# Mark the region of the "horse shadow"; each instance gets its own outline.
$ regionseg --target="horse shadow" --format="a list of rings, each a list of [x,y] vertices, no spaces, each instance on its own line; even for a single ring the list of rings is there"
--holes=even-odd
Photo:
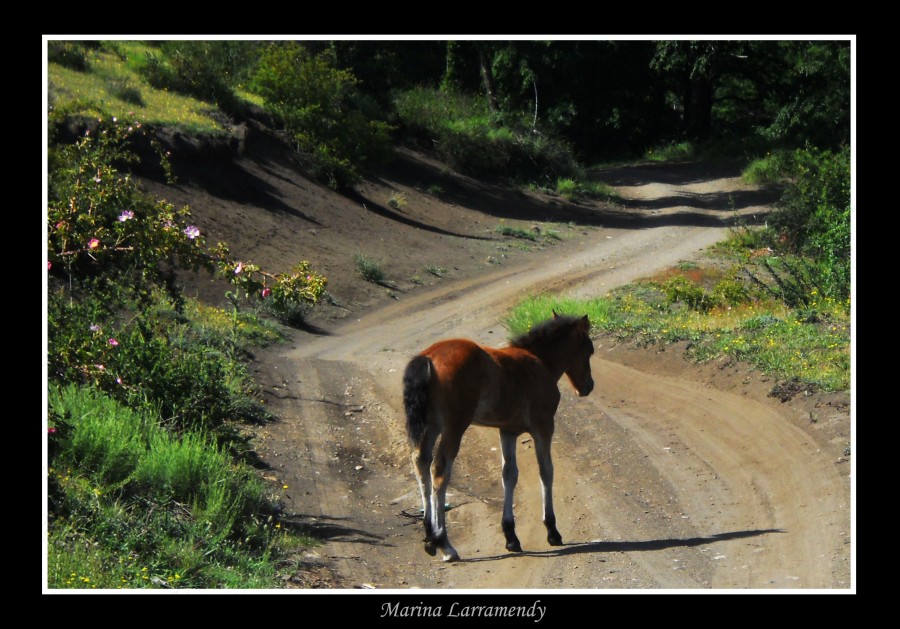
[[[474,563],[486,561],[494,561],[522,556],[535,557],[558,557],[578,554],[628,552],[657,551],[672,548],[701,546],[718,542],[759,536],[774,533],[786,533],[784,529],[754,529],[756,530],[736,531],[728,532],[699,537],[649,540],[580,542],[569,543],[549,550],[541,551],[525,551],[480,557],[460,559],[460,563]]]
[[[290,514],[281,517],[280,521],[284,528],[296,534],[309,536],[321,541],[333,541],[374,545],[393,547],[394,545],[385,541],[383,536],[360,529],[347,526],[341,522],[350,518],[324,515]]]

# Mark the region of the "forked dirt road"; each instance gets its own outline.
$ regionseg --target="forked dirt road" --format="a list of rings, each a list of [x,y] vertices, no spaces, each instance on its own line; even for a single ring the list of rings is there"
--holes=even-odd
[[[800,417],[796,408],[765,397],[765,378],[738,366],[697,368],[682,362],[676,347],[662,353],[615,348],[599,337],[592,365],[596,388],[588,398],[576,398],[564,378],[554,446],[556,516],[565,546],[548,547],[540,517],[540,487],[530,439],[524,434],[519,443],[520,476],[515,501],[517,528],[525,553],[506,553],[500,526],[502,498],[498,431],[475,427],[466,432],[449,490],[448,530],[463,561],[447,565],[423,552],[421,522],[411,516],[421,507],[405,443],[400,374],[410,357],[438,339],[460,336],[500,346],[508,337],[501,323],[509,307],[528,293],[554,291],[586,297],[692,258],[726,235],[723,214],[764,212],[755,193],[733,178],[686,178],[625,168],[606,174],[626,200],[625,210],[639,216],[634,224],[588,231],[586,238],[477,278],[445,284],[374,311],[320,336],[298,335],[295,346],[274,348],[256,364],[268,405],[281,420],[259,430],[256,452],[271,468],[264,474],[273,487],[283,488],[284,503],[295,525],[324,539],[326,544],[304,555],[304,565],[290,571],[299,587],[607,589],[612,588],[850,588],[850,472],[839,434],[850,440],[847,409],[824,407],[815,424]],[[710,374],[721,379],[721,386],[710,383]]]

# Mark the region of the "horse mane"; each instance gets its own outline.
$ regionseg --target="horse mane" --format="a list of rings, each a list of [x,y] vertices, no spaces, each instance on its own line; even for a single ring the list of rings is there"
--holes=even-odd
[[[536,348],[555,342],[562,330],[575,324],[580,318],[576,316],[559,315],[559,316],[536,325],[529,331],[517,337],[510,342],[510,346],[531,351]]]

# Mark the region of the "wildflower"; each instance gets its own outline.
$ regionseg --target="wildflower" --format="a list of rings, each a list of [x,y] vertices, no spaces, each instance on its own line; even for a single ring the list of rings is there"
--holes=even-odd
[[[105,370],[105,366],[102,364],[95,364],[94,367],[100,371],[104,371]]]
[[[194,239],[200,236],[200,229],[192,225],[185,228],[184,232],[188,237],[190,239]]]
[[[284,490],[288,489],[288,485],[286,483],[284,486],[283,484],[283,489],[286,489]]]
[[[243,266],[241,262],[239,262],[236,267],[234,273],[237,275],[241,274],[243,270]]]
[[[47,263],[47,270],[50,270],[52,266],[51,262],[49,260]]]
[[[261,290],[261,297],[264,299],[270,296],[271,294],[271,289],[267,287]]]
[[[94,180],[96,183],[100,183],[102,181],[100,176],[98,172],[98,176],[94,178]]]
[[[116,383],[120,385],[123,385],[123,382],[120,377],[117,377],[116,379]]]
[[[48,434],[52,435],[57,433],[57,428],[55,427],[49,427],[47,430]]]
[[[108,342],[111,346],[115,347],[119,345],[119,342],[114,338],[109,338]]]
[[[134,211],[126,210],[120,214],[118,218],[119,222],[124,222],[134,218]]]
[[[97,332],[101,329],[99,325],[97,324],[92,324],[89,329],[93,332]]]
[[[100,241],[95,238],[91,238],[93,239],[89,240],[88,245],[89,249],[96,249],[100,246]]]

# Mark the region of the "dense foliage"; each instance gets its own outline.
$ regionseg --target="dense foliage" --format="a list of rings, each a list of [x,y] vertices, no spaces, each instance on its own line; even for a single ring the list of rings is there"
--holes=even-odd
[[[303,47],[293,44],[271,45],[261,55],[253,81],[253,89],[264,98],[267,106],[282,122],[295,143],[297,151],[306,158],[312,171],[335,186],[352,184],[356,181],[359,171],[380,164],[387,158],[390,144],[389,127],[384,121],[370,119],[364,110],[357,87],[357,80],[351,72],[336,68],[328,53],[310,55]]]

